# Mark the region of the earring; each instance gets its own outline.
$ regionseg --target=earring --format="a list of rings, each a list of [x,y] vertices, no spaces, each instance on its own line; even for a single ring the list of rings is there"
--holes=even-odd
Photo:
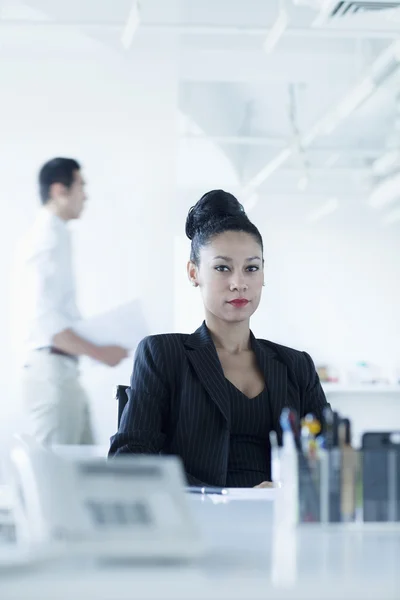
[[[266,282],[263,282],[263,286],[264,288],[266,284],[264,283]]]
[[[192,284],[195,288],[196,287],[198,286],[197,282],[192,282]]]

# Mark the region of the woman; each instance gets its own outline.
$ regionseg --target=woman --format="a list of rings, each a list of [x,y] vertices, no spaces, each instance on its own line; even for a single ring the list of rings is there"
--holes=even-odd
[[[191,254],[187,269],[190,282],[201,291],[205,312],[205,322],[195,333],[158,335],[145,338],[138,347],[132,376],[128,403],[124,411],[118,433],[111,440],[110,454],[131,453],[162,453],[179,455],[183,461],[189,484],[240,487],[254,487],[271,480],[269,434],[271,430],[279,431],[279,418],[283,407],[293,407],[301,417],[312,412],[320,419],[326,400],[311,358],[308,354],[255,338],[249,328],[250,318],[258,307],[264,282],[263,241],[258,229],[250,222],[242,206],[234,196],[221,190],[206,193],[189,212],[186,223],[186,233],[191,241]]]

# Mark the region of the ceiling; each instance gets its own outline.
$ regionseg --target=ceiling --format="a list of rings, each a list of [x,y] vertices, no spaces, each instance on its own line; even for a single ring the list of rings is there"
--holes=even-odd
[[[400,146],[400,101],[400,68],[329,132],[315,134],[315,129],[369,73],[374,61],[400,38],[400,11],[364,11],[354,15],[332,17],[317,10],[323,0],[285,0],[285,29],[269,53],[264,51],[264,42],[274,31],[282,2],[274,0],[141,0],[140,35],[154,36],[155,43],[161,33],[175,38],[179,46],[179,108],[198,128],[181,127],[180,135],[194,147],[206,138],[214,142],[233,166],[245,197],[258,199],[273,195],[277,198],[310,199],[320,202],[334,198],[339,202],[365,206],[373,184],[371,164],[383,154],[388,146]],[[77,29],[121,51],[120,35],[132,5],[132,0],[27,0],[22,3],[15,0],[1,0],[0,5],[0,29],[16,19],[28,26],[47,22],[49,28],[66,27]],[[326,0],[332,11],[339,5],[368,5],[368,0],[363,3],[343,3]],[[400,198],[387,207],[386,212],[400,207]],[[125,52],[135,53],[134,45]],[[289,147],[289,155],[281,157]]]

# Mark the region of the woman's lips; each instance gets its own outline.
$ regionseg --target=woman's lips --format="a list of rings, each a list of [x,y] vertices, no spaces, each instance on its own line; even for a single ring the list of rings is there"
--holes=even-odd
[[[246,306],[249,302],[248,300],[243,298],[238,298],[240,299],[234,299],[228,303],[237,308],[241,308]]]

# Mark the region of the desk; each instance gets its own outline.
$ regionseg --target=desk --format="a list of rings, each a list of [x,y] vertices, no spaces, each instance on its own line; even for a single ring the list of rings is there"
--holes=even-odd
[[[206,555],[200,562],[190,565],[128,565],[124,567],[97,567],[89,562],[48,563],[34,570],[0,571],[0,597],[5,600],[19,600],[31,598],[70,600],[151,600],[267,600],[277,599],[296,600],[399,600],[400,580],[400,526],[391,524],[373,525],[305,525],[293,530],[292,535],[282,532],[275,536],[272,520],[273,501],[238,501],[215,505],[209,497],[196,496],[190,498],[194,515],[200,526],[208,547]],[[296,578],[294,587],[274,587],[273,582],[279,580],[281,586],[286,582]]]

